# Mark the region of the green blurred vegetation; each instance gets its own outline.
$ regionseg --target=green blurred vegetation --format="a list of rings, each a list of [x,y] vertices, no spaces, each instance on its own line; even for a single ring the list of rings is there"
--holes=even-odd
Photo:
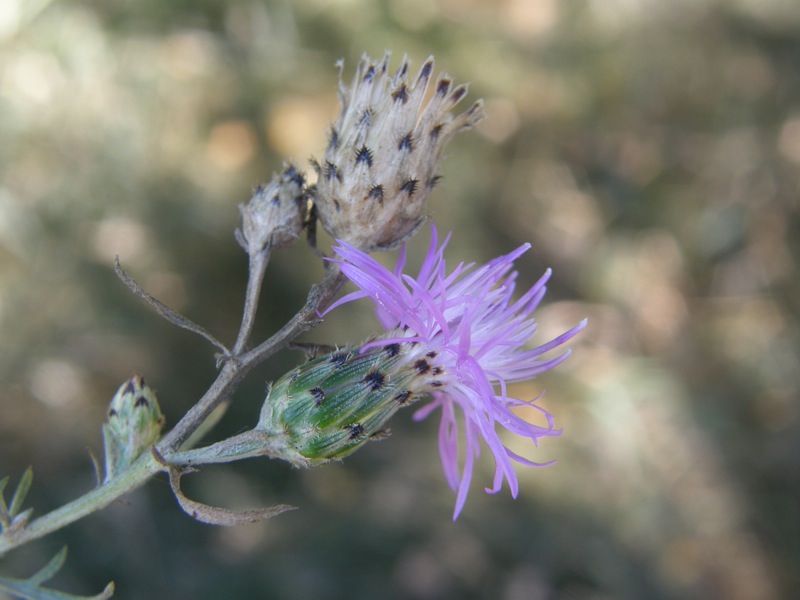
[[[348,79],[361,53],[407,52],[418,66],[428,55],[487,104],[488,120],[452,143],[429,208],[441,230],[455,231],[448,259],[484,261],[530,240],[535,247],[520,263],[522,282],[531,284],[548,265],[555,269],[547,304],[539,313],[542,339],[590,316],[568,364],[517,391],[531,397],[547,387],[547,403],[566,432],[527,456],[558,463],[545,470],[520,470],[520,499],[482,494],[479,484],[490,479],[487,463],[458,523],[449,522],[454,500],[439,471],[435,423],[414,424],[401,412],[389,438],[336,465],[300,472],[266,460],[208,470],[184,479],[187,494],[207,502],[239,507],[289,502],[301,508],[262,525],[222,530],[195,523],[179,512],[162,478],[118,504],[4,559],[2,573],[21,576],[35,571],[65,542],[71,553],[59,583],[70,592],[95,593],[114,578],[120,598],[373,598],[626,599],[630,598],[779,599],[800,590],[800,416],[798,412],[800,254],[800,4],[792,0],[425,0],[177,1],[3,0],[0,15],[0,474],[16,479],[33,464],[32,504],[40,515],[89,489],[94,482],[86,447],[98,453],[104,408],[121,381],[138,372],[156,389],[169,423],[174,423],[214,378],[213,348],[173,328],[128,294],[111,271],[114,255],[148,290],[228,341],[236,334],[246,274],[245,256],[233,239],[240,203],[288,157],[307,170],[309,155],[320,155],[337,109],[335,60],[344,57]],[[272,259],[258,331],[265,336],[292,314],[321,270],[313,254],[300,243]],[[249,378],[215,436],[254,424],[266,383],[303,357],[287,351]],[[346,306],[307,339],[329,343],[355,342],[370,332],[365,306]]]

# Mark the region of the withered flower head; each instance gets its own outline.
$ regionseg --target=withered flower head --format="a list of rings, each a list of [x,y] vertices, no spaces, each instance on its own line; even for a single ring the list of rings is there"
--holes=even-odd
[[[251,256],[268,248],[277,248],[289,245],[300,235],[306,216],[305,176],[290,164],[286,164],[280,174],[274,174],[270,182],[257,187],[248,203],[239,206],[242,217],[242,230],[236,233],[240,243]]]
[[[396,247],[411,237],[426,219],[423,211],[427,195],[438,179],[437,171],[445,145],[458,131],[472,127],[483,117],[481,100],[476,102],[465,112],[455,115],[450,111],[467,95],[467,85],[455,85],[447,75],[440,75],[431,93],[427,94],[434,63],[432,56],[425,62],[413,80],[409,77],[409,62],[406,57],[395,74],[388,74],[389,52],[377,63],[364,54],[358,65],[352,84],[348,87],[341,82],[342,62],[339,63],[341,112],[331,131],[324,162],[317,165],[318,179],[314,197],[319,218],[324,228],[333,236],[367,252]]]

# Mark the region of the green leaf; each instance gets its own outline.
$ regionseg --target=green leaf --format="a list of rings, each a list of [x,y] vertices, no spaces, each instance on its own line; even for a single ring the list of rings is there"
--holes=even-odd
[[[32,468],[29,466],[20,480],[12,498],[10,507],[8,510],[8,516],[12,519],[18,514],[24,502],[31,485],[33,477]]]
[[[56,575],[58,571],[62,568],[66,560],[67,554],[67,547],[65,546],[41,569],[27,580],[29,582],[37,585],[46,582]]]
[[[51,579],[64,565],[68,549],[64,547],[39,571],[27,579],[17,579],[0,577],[0,591],[23,600],[107,600],[113,596],[114,588],[113,582],[109,583],[100,594],[93,596],[80,596],[41,587],[41,584]]]
[[[8,476],[0,480],[0,518],[7,517],[8,509],[5,501],[3,492],[10,478]]]

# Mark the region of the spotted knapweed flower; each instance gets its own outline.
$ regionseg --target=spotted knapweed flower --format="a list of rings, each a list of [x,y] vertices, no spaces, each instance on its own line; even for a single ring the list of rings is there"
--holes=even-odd
[[[568,331],[537,347],[526,347],[537,328],[532,313],[543,298],[550,270],[517,300],[513,299],[517,274],[511,270],[516,259],[530,248],[529,243],[480,267],[461,263],[448,274],[444,258],[447,239],[439,247],[436,229],[432,228],[431,246],[416,278],[404,274],[405,247],[394,271],[390,271],[361,250],[341,240],[335,248],[341,270],[359,289],[330,305],[329,311],[344,303],[362,298],[371,298],[386,332],[362,346],[344,347],[312,359],[286,373],[270,387],[255,429],[205,448],[178,453],[172,457],[176,463],[194,465],[268,455],[306,468],[346,457],[371,440],[385,438],[387,421],[400,409],[427,398],[429,402],[414,414],[418,421],[440,408],[439,447],[446,480],[457,493],[454,519],[463,508],[482,443],[492,452],[496,466],[493,486],[486,491],[496,493],[506,479],[515,498],[519,487],[512,461],[539,466],[508,449],[497,430],[502,429],[537,443],[540,437],[560,435],[550,415],[533,400],[526,401],[509,396],[507,384],[531,378],[558,365],[569,356],[569,349],[550,359],[543,356],[567,341],[587,325],[585,320]],[[543,426],[528,422],[514,410],[529,406],[542,413]]]
[[[385,348],[397,361],[391,366],[392,380],[399,383],[398,404],[408,404],[417,398],[430,397],[430,402],[415,413],[415,420],[424,419],[438,408],[441,412],[439,447],[443,469],[448,483],[457,494],[454,517],[458,516],[464,505],[482,443],[491,451],[496,465],[493,486],[485,491],[492,493],[500,491],[504,479],[508,482],[513,498],[518,494],[518,480],[511,461],[531,466],[541,466],[516,454],[507,447],[498,433],[498,427],[535,442],[541,437],[559,435],[551,415],[535,404],[536,399],[528,401],[508,396],[508,383],[529,379],[562,363],[570,354],[569,349],[554,358],[542,358],[545,353],[560,346],[586,326],[586,319],[559,336],[537,347],[526,347],[537,328],[532,315],[545,293],[550,270],[518,299],[512,299],[518,274],[511,270],[515,260],[531,247],[527,244],[478,268],[461,263],[448,273],[443,255],[448,239],[438,247],[436,230],[434,226],[428,253],[416,278],[404,274],[405,247],[393,272],[388,270],[367,254],[350,244],[341,241],[335,246],[341,270],[359,289],[336,302],[329,310],[352,300],[368,298],[374,302],[377,316],[388,333],[362,347],[360,352],[370,354]],[[546,425],[531,424],[514,412],[517,407],[534,407],[541,412]],[[390,380],[389,373],[384,371],[385,380]]]
[[[425,220],[423,212],[427,195],[438,180],[437,172],[444,147],[457,132],[471,127],[483,117],[482,104],[479,100],[463,113],[454,116],[451,111],[467,94],[467,85],[454,86],[448,75],[440,75],[430,96],[426,94],[433,69],[433,57],[427,59],[412,82],[409,73],[410,62],[405,58],[394,76],[388,73],[389,52],[379,61],[374,61],[364,54],[358,65],[351,86],[347,87],[341,81],[341,61],[339,90],[341,112],[330,133],[328,146],[322,164],[316,164],[318,179],[314,193],[315,206],[322,226],[333,236],[367,252],[396,247],[411,237]]]

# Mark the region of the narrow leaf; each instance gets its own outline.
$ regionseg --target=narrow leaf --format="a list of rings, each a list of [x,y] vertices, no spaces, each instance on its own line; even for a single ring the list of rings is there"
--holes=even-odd
[[[114,588],[113,582],[109,583],[100,594],[93,596],[82,596],[70,594],[46,588],[40,587],[42,583],[51,579],[64,565],[68,549],[64,547],[41,569],[28,579],[0,578],[0,591],[24,600],[107,600],[113,596]]]
[[[243,510],[235,510],[219,507],[210,506],[187,498],[180,489],[180,479],[183,473],[177,469],[169,469],[170,484],[180,506],[188,515],[197,520],[207,524],[229,527],[258,522],[266,520],[288,510],[297,508],[289,505],[278,505],[267,508]]]
[[[222,352],[224,356],[230,356],[230,351],[206,329],[173,310],[153,296],[149,294],[122,268],[118,256],[115,258],[115,271],[118,277],[128,288],[134,294],[146,302],[159,314],[170,322],[177,326],[192,332],[201,336],[215,346]]]
[[[103,476],[99,460],[98,459],[92,450],[87,448],[88,453],[93,466],[93,470],[95,475],[96,487],[100,487],[102,484]]]
[[[114,583],[110,582],[100,594],[92,596],[82,596],[70,594],[47,588],[42,588],[32,584],[26,580],[20,580],[5,578],[0,578],[0,592],[4,592],[14,597],[23,600],[107,600],[113,596],[114,590]]]
[[[214,428],[224,415],[230,405],[230,400],[226,400],[216,407],[206,419],[181,445],[179,450],[182,450],[194,447]]]
[[[29,466],[24,473],[18,485],[12,498],[10,507],[8,511],[9,518],[13,519],[20,510],[24,502],[31,485],[33,478],[33,472],[31,467]]]
[[[67,557],[67,548],[65,545],[45,566],[29,578],[27,581],[37,586],[49,580],[58,573],[58,572],[63,566]]]
[[[4,498],[4,490],[10,478],[11,477],[6,477],[0,480],[0,519],[7,517],[8,512],[8,508]]]

